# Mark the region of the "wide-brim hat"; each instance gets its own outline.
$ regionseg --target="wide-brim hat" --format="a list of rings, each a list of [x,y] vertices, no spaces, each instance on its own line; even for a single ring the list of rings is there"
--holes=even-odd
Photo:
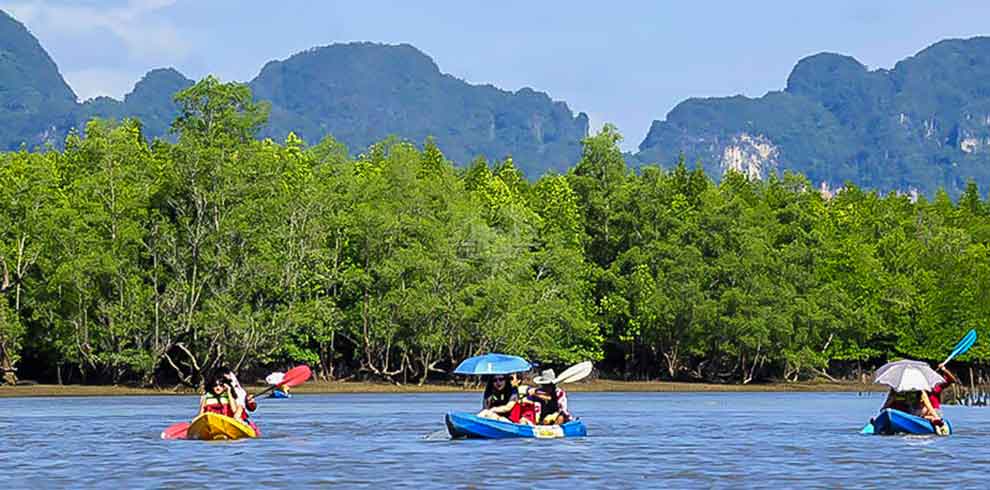
[[[556,382],[556,375],[553,369],[542,370],[541,374],[533,378],[533,382],[537,384],[552,384]]]

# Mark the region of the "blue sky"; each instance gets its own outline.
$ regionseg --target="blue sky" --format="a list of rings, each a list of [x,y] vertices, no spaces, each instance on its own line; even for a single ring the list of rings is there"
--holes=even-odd
[[[758,96],[782,88],[796,60],[821,51],[849,54],[872,68],[885,68],[941,39],[990,34],[990,1],[962,0],[952,2],[833,0],[828,2],[758,1],[752,2],[598,1],[540,2],[505,0],[497,2],[434,1],[426,2],[364,0],[359,2],[315,1],[270,2],[233,0],[0,0],[0,6],[26,24],[56,61],[66,79],[82,100],[98,95],[122,96],[149,69],[171,65],[195,80],[211,72],[227,80],[249,81],[265,63],[314,46],[357,40],[412,44],[432,56],[443,71],[473,83],[490,83],[510,91],[529,86],[590,115],[595,127],[605,121],[615,123],[626,138],[624,148],[633,149],[643,138],[652,120],[659,119],[685,98],[736,95]]]

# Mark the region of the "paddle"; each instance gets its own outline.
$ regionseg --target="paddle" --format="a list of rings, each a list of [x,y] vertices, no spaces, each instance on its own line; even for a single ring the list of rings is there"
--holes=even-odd
[[[584,361],[569,368],[555,378],[557,384],[569,383],[579,381],[588,376],[592,372],[593,366],[590,361]]]
[[[970,349],[977,339],[977,334],[975,329],[971,329],[967,333],[956,345],[949,355],[938,367],[943,367],[951,360],[957,356],[965,353]]]
[[[286,372],[281,382],[271,386],[253,395],[255,399],[259,396],[269,392],[273,390],[284,386],[293,387],[300,385],[307,381],[312,375],[311,369],[306,365],[300,365]]]
[[[180,422],[172,425],[165,429],[161,434],[161,438],[166,440],[177,439],[185,439],[188,429],[191,424],[190,422]]]

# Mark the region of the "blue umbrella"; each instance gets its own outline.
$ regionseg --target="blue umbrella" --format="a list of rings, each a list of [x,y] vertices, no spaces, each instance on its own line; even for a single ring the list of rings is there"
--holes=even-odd
[[[507,374],[523,371],[531,370],[531,364],[521,357],[501,354],[492,353],[469,358],[460,363],[457,367],[454,372],[458,374],[473,375],[484,375]]]

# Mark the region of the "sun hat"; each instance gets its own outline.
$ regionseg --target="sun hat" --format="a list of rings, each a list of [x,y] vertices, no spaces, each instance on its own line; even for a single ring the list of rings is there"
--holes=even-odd
[[[556,375],[553,369],[548,369],[542,371],[540,375],[533,378],[533,382],[537,384],[543,385],[548,384],[552,384],[556,382]]]

